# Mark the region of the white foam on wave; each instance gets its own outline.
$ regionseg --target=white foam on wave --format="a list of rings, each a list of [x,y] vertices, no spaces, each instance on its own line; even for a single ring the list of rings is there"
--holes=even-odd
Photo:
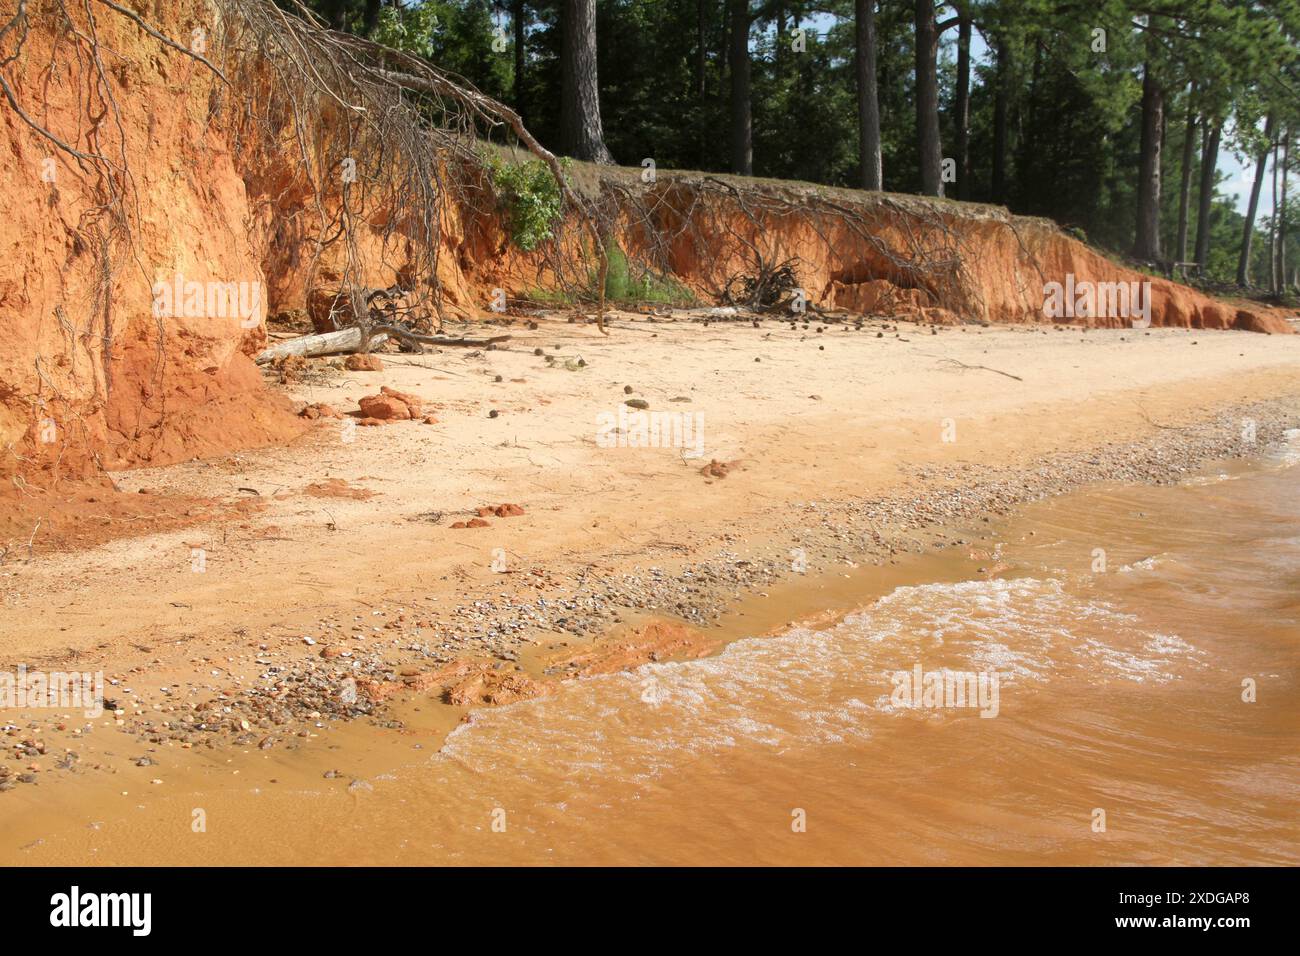
[[[1163,556],[1153,556],[1122,566],[1118,569],[1118,573],[1132,573],[1136,571],[1150,571],[1155,569],[1167,559]]]
[[[748,746],[771,749],[841,743],[869,737],[880,720],[897,711],[890,699],[890,673],[922,667],[998,673],[1005,707],[1010,687],[1029,687],[1057,677],[1081,677],[1088,682],[1116,680],[1139,682],[1172,680],[1199,652],[1177,636],[1145,632],[1134,616],[1069,593],[1059,580],[1025,578],[902,587],[825,631],[797,627],[779,636],[735,641],[715,657],[690,661],[646,664],[634,670],[569,683],[550,696],[480,713],[448,737],[441,754],[477,772],[490,773],[513,766],[520,751],[544,755],[548,773],[583,776],[614,772],[626,779],[652,780],[681,761]]]

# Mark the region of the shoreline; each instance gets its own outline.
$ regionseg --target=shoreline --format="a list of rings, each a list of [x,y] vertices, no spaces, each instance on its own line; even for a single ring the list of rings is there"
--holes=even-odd
[[[289,762],[285,774],[305,782],[336,770],[337,753],[384,752],[376,737],[418,735],[430,747],[475,710],[549,693],[561,680],[634,667],[644,662],[705,656],[738,638],[770,634],[798,622],[823,621],[862,605],[862,596],[914,581],[916,567],[947,568],[956,580],[997,573],[990,524],[1028,502],[1105,482],[1171,482],[1201,464],[1260,453],[1300,423],[1300,388],[1283,397],[1243,403],[1212,397],[1176,422],[1146,419],[1145,437],[1008,463],[908,461],[898,478],[857,497],[787,495],[746,511],[743,520],[700,528],[681,518],[666,521],[672,539],[658,535],[664,524],[634,529],[659,544],[577,552],[563,537],[505,574],[450,572],[420,601],[388,579],[378,600],[367,591],[302,609],[286,605],[275,624],[237,624],[233,634],[160,629],[157,637],[60,655],[28,656],[25,662],[84,669],[90,660],[119,682],[107,691],[121,711],[93,724],[46,713],[7,720],[17,760],[7,761],[2,805],[33,812],[41,805],[90,808],[131,779],[131,789],[175,786],[225,763],[243,766],[261,756]],[[356,701],[340,700],[340,688],[350,676],[356,685]],[[753,475],[747,468],[714,482],[716,489]],[[339,522],[349,508],[365,507],[366,499],[340,499]],[[794,548],[804,551],[806,574],[791,568]],[[1243,441],[1242,418],[1254,421],[1255,443]],[[494,528],[534,521],[526,517],[501,520]],[[144,484],[157,476],[131,474]],[[252,584],[247,572],[233,584]]]
[[[143,810],[158,798],[176,804],[178,792],[191,793],[195,799],[238,793],[240,777],[267,772],[259,763],[270,757],[277,768],[267,782],[294,791],[354,796],[374,789],[374,782],[400,780],[402,770],[416,767],[410,751],[435,752],[478,711],[532,699],[528,693],[496,702],[452,703],[442,699],[462,674],[477,675],[472,658],[460,658],[438,671],[449,680],[417,680],[377,694],[375,711],[330,722],[328,734],[272,755],[251,739],[228,735],[203,754],[195,747],[186,761],[161,739],[136,738],[147,752],[164,755],[137,772],[129,784],[113,767],[85,788],[62,787],[42,795],[56,800],[30,807],[21,827],[13,817],[0,828],[0,837],[32,836],[52,821],[79,814],[89,819],[114,815],[103,806],[119,797],[121,806]],[[867,608],[900,587],[999,578],[999,566],[975,567],[997,556],[977,544],[1001,538],[1002,527],[1018,518],[1029,503],[1100,490],[1116,482],[1104,480],[1061,485],[1048,492],[1030,494],[995,511],[964,511],[972,520],[942,526],[962,536],[956,548],[899,549],[879,563],[824,567],[813,573],[792,573],[761,591],[757,585],[741,592],[705,632],[668,618],[650,616],[641,627],[628,624],[605,633],[574,658],[565,673],[543,674],[545,655],[525,655],[522,670],[550,693],[576,680],[633,670],[644,663],[664,663],[716,656],[736,641],[775,637],[795,629],[829,630],[847,616]],[[1257,469],[1281,442],[1262,443],[1252,452],[1231,457],[1170,458],[1167,474],[1180,477],[1215,466]],[[46,844],[42,836],[0,847],[0,860],[12,864],[62,865],[67,859],[41,861],[29,858]],[[166,776],[168,785],[141,796],[143,779],[154,773]],[[1140,487],[1153,482],[1122,482],[1121,487]],[[996,495],[994,485],[975,490]],[[1300,425],[1300,409],[1290,419]]]

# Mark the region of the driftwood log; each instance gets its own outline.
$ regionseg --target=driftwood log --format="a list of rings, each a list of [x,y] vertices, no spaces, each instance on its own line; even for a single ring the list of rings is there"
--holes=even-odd
[[[484,338],[473,338],[418,335],[397,326],[385,326],[380,330],[372,330],[368,337],[357,327],[288,339],[271,346],[256,355],[254,361],[261,366],[280,358],[292,355],[309,357],[367,351],[387,340],[390,333],[398,338],[416,345],[460,346],[467,347],[488,347],[510,339],[509,334]]]
[[[254,360],[258,365],[268,364],[276,359],[293,355],[308,357],[357,352],[363,341],[362,330],[356,327],[330,332],[303,336],[286,340],[270,346],[258,354]],[[387,339],[385,332],[371,335],[369,345],[374,347]]]

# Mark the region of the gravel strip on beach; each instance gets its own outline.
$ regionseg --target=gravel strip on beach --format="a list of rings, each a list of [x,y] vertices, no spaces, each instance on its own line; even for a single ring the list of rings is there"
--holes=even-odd
[[[1231,407],[1209,421],[1183,427],[1162,426],[1148,439],[1044,457],[1025,469],[963,465],[912,467],[907,477],[920,491],[837,501],[790,502],[771,509],[762,547],[741,557],[738,535],[722,535],[710,557],[683,563],[663,547],[662,563],[619,573],[601,573],[592,562],[572,571],[536,570],[519,575],[510,593],[460,593],[454,606],[410,608],[394,603],[363,616],[323,618],[313,634],[275,641],[268,635],[252,650],[232,656],[206,680],[137,693],[130,685],[131,673],[108,675],[105,708],[114,728],[134,738],[137,746],[297,748],[332,722],[367,717],[385,726],[401,725],[386,715],[385,697],[370,699],[365,688],[381,684],[420,687],[419,675],[471,658],[496,671],[517,671],[520,649],[546,635],[600,636],[630,616],[650,614],[674,617],[701,628],[716,622],[741,597],[793,576],[791,548],[803,551],[807,574],[853,563],[888,563],[905,554],[973,542],[950,536],[954,529],[1004,516],[1019,505],[1097,482],[1172,484],[1207,462],[1257,455],[1284,442],[1288,430],[1300,427],[1300,410],[1294,402],[1274,401]],[[45,737],[100,738],[95,722],[43,715],[5,724],[11,766],[0,765],[0,793],[43,778],[41,759],[53,760],[50,769],[79,773],[101,766],[66,746],[50,746]],[[1255,441],[1248,441],[1244,422],[1253,423]],[[549,671],[563,678],[565,667]]]

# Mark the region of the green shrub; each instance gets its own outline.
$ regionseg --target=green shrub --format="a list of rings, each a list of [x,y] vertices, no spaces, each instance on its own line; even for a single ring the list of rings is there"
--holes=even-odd
[[[511,163],[498,158],[490,158],[488,164],[495,190],[507,213],[512,243],[525,251],[531,251],[545,241],[553,237],[553,230],[562,213],[562,197],[559,187],[546,164],[537,159],[519,163]]]
[[[552,290],[536,287],[525,292],[522,298],[527,302],[554,308],[570,308],[576,305],[578,301],[575,296],[560,290]]]
[[[653,304],[664,305],[695,304],[695,297],[689,289],[671,278],[659,276],[647,270],[639,278],[633,275],[626,255],[617,244],[611,244],[607,250],[608,265],[605,284],[605,297],[607,302],[627,304]],[[598,273],[593,275],[591,285],[593,289],[597,287]]]

